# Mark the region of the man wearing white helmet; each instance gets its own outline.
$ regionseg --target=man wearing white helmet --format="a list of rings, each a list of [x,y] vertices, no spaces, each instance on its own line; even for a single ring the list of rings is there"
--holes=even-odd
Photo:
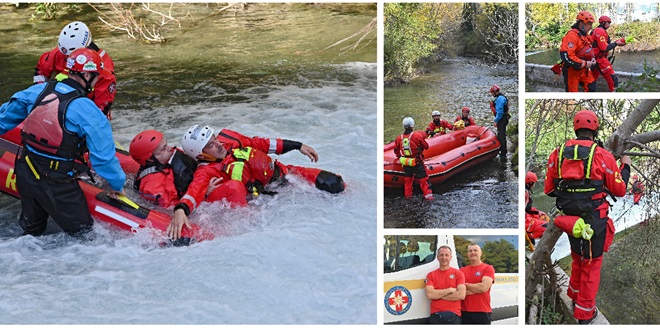
[[[318,189],[327,191],[331,193],[340,193],[346,188],[341,176],[323,170],[290,165],[286,165],[272,159],[268,154],[283,154],[293,150],[298,150],[313,162],[318,162],[318,155],[314,149],[300,142],[290,140],[255,137],[251,138],[230,130],[224,129],[218,132],[209,126],[201,125],[192,125],[185,133],[182,139],[182,148],[187,155],[198,160],[199,165],[185,195],[181,198],[180,203],[175,206],[175,212],[167,231],[168,235],[174,240],[179,239],[183,225],[189,226],[187,217],[203,200],[209,184],[213,178],[222,178],[223,182],[234,180],[241,181],[250,195],[257,196],[262,193],[273,194],[264,188],[269,184],[286,183],[285,175],[295,175],[303,178],[315,185]],[[221,191],[231,186],[223,183],[216,190]]]
[[[94,89],[88,96],[107,117],[111,119],[110,111],[116,94],[116,78],[114,74],[114,64],[112,60],[105,50],[101,50],[92,40],[92,36],[88,27],[82,22],[76,21],[68,24],[63,28],[60,34],[57,47],[43,54],[40,58],[35,69],[34,79],[34,83],[42,83],[47,81],[66,70],[66,61],[69,55],[75,50],[81,48],[88,48],[98,52],[102,60],[104,71],[99,77]]]
[[[425,199],[430,200],[434,199],[430,186],[424,163],[424,158],[423,151],[429,148],[429,146],[425,139],[424,133],[420,131],[414,131],[414,120],[410,116],[403,119],[404,133],[396,137],[395,143],[394,152],[404,171],[404,197],[411,198],[413,194],[413,183],[415,178],[419,179],[420,188],[421,188]]]
[[[427,136],[431,137],[437,134],[442,135],[446,133],[445,129],[453,130],[454,126],[446,120],[440,120],[440,111],[433,111],[432,116],[433,120],[428,126],[426,130]]]

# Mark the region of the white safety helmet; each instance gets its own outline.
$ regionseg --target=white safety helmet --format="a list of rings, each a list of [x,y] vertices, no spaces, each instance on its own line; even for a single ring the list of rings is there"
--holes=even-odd
[[[432,114],[432,116],[439,116],[441,115],[439,111],[433,111]]]
[[[188,129],[185,133],[182,138],[181,145],[185,153],[192,158],[196,159],[198,155],[202,154],[202,150],[207,144],[212,137],[214,133],[214,129],[209,126],[202,126],[198,124],[195,124]]]
[[[85,23],[78,21],[67,24],[61,31],[58,41],[58,48],[61,53],[68,56],[76,49],[87,47],[92,42],[92,35]]]
[[[407,118],[404,118],[402,123],[404,128],[409,128],[407,127],[413,128],[415,124],[413,118],[409,117],[405,117]]]

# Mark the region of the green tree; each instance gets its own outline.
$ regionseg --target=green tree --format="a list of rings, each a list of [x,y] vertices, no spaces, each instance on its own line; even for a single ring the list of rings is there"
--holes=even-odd
[[[492,265],[495,269],[495,272],[512,273],[517,273],[519,268],[518,265],[518,252],[514,245],[504,239],[500,239],[499,241],[487,241],[484,245],[482,249],[483,254],[482,259],[485,263]]]
[[[461,4],[417,3],[385,3],[384,8],[384,68],[386,81],[408,81],[415,76],[420,61],[433,55],[440,48],[445,50],[450,48],[453,44],[453,40],[460,25]]]
[[[486,55],[486,59],[495,64],[506,63],[518,63],[518,42],[519,38],[518,33],[518,3],[484,3],[479,6],[479,13],[475,18],[475,29],[479,36],[480,43],[483,46],[481,52]]]

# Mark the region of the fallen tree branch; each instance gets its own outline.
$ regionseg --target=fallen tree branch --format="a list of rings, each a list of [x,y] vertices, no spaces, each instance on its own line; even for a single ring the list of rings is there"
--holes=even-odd
[[[353,38],[359,35],[361,36],[359,39],[351,44],[340,49],[343,53],[347,52],[351,50],[355,50],[367,37],[372,32],[377,28],[377,18],[372,19],[368,24],[352,35],[337,42],[325,48],[325,50],[329,49]],[[378,35],[374,34],[367,44],[364,47],[368,46]]]

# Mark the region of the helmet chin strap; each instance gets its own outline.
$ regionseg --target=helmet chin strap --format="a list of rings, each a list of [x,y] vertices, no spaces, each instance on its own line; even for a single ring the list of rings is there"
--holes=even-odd
[[[98,73],[96,72],[91,73],[91,76],[89,80],[85,79],[84,73],[80,72],[78,72],[79,77],[83,80],[85,84],[84,86],[85,90],[87,93],[91,93],[93,89],[92,82],[98,75]]]
[[[220,159],[203,152],[200,154],[204,157],[201,160],[208,162],[220,162],[224,159]]]
[[[580,21],[580,22],[579,26],[582,33],[586,34],[587,32],[586,30],[585,32],[586,24],[583,22],[585,21]]]

